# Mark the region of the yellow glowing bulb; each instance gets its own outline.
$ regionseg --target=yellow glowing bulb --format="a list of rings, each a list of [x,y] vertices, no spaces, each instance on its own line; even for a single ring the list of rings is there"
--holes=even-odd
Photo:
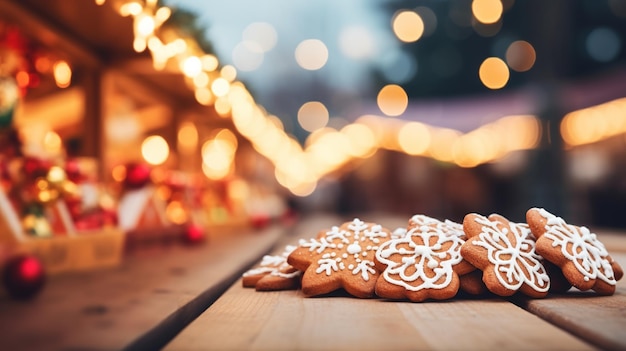
[[[152,165],[159,165],[165,162],[169,156],[169,147],[166,140],[163,137],[156,135],[148,137],[144,140],[141,147],[141,151],[142,155],[147,162]]]
[[[69,87],[70,83],[71,83],[72,71],[69,65],[66,61],[61,61],[56,62],[53,67],[53,72],[55,80],[57,86],[61,88],[65,88]]]

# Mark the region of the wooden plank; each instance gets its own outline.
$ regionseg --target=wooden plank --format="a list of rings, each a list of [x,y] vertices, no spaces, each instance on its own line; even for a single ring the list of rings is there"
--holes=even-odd
[[[320,298],[304,298],[300,291],[260,292],[242,288],[238,282],[211,307],[177,336],[165,349],[170,350],[292,350],[296,349],[323,350],[452,349],[484,350],[489,349],[594,349],[578,339],[504,300],[455,300],[441,303],[431,302],[424,303],[390,302],[358,299],[339,295]]]
[[[450,301],[417,303],[357,299],[338,293],[328,297],[305,298],[300,291],[260,292],[243,288],[239,280],[208,309],[167,345],[165,350],[291,350],[295,349],[318,350],[448,349],[571,349],[582,350],[595,348],[532,314],[503,299],[455,299]],[[325,222],[311,219],[294,230],[294,238],[285,238],[277,247],[277,254],[284,244],[297,242],[295,238],[308,237],[329,225],[338,224],[336,218],[325,218]],[[391,217],[380,217],[379,223],[391,227],[400,226],[407,221]],[[362,216],[362,220],[373,220],[368,216]]]
[[[181,329],[203,311],[251,265],[255,263],[264,254],[270,251],[275,243],[284,233],[284,228],[276,226],[263,230],[211,235],[208,244],[196,247],[164,246],[138,251],[126,259],[119,268],[81,274],[62,275],[51,279],[40,296],[36,300],[25,302],[12,301],[5,297],[0,297],[0,337],[2,348],[7,350],[112,349],[157,349],[166,343]]]
[[[521,307],[587,341],[607,350],[626,350],[626,279],[622,279],[618,284],[616,293],[612,296],[596,296],[591,292],[579,292],[574,289],[566,294],[552,296],[542,300],[523,300],[517,301]],[[612,253],[612,257],[623,267],[626,267],[626,253]]]

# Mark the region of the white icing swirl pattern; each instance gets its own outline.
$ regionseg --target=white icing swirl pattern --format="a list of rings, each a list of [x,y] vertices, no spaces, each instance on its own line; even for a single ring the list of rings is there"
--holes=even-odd
[[[330,276],[335,273],[345,271],[349,272],[354,275],[358,275],[365,281],[369,281],[371,276],[378,272],[374,269],[374,263],[373,259],[375,251],[379,248],[379,244],[389,238],[389,234],[383,230],[382,226],[376,224],[372,225],[366,223],[357,218],[346,225],[347,230],[340,227],[334,226],[321,237],[312,239],[300,241],[300,246],[306,248],[310,251],[321,255],[316,261],[317,267],[314,271],[318,274],[323,274]]]
[[[262,274],[266,274],[288,278],[297,276],[300,272],[285,273],[280,271],[289,269],[291,266],[287,262],[287,258],[291,252],[292,252],[298,247],[291,245],[287,245],[283,251],[280,256],[274,255],[264,255],[259,266],[259,267],[251,269],[242,274],[244,277],[249,276]]]
[[[539,209],[539,213],[547,220],[545,227],[546,232],[542,236],[551,240],[553,247],[560,246],[562,254],[568,259],[573,262],[578,271],[583,275],[583,279],[587,281],[598,278],[611,285],[616,285],[616,281],[613,269],[607,257],[608,253],[605,247],[597,238],[596,234],[591,232],[585,226],[579,227],[568,224],[561,218],[554,215],[544,209]]]
[[[400,286],[410,291],[419,291],[425,289],[442,289],[450,285],[453,278],[453,266],[462,261],[460,248],[464,241],[456,235],[448,235],[445,223],[433,219],[433,221],[428,220],[409,230],[404,237],[392,239],[381,245],[376,253],[376,257],[379,261],[387,266],[381,275],[388,283]],[[399,260],[397,255],[402,256]]]
[[[479,240],[472,241],[473,245],[479,246],[486,249],[489,262],[494,265],[494,272],[500,284],[510,290],[516,291],[525,283],[537,292],[548,292],[550,285],[550,279],[541,261],[541,257],[535,252],[535,244],[528,225],[509,222],[508,227],[500,228],[497,221],[492,221],[486,217],[477,215],[474,220],[482,226],[482,231],[478,236]]]

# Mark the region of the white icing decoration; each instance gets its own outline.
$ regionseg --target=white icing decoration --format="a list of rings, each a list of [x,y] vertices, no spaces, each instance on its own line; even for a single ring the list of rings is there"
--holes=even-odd
[[[350,254],[355,254],[361,252],[361,248],[358,243],[359,242],[354,242],[348,246],[347,251]]]
[[[288,279],[294,278],[299,276],[303,272],[295,270],[297,271],[286,273],[278,271],[271,272],[270,275],[279,277],[283,278]]]
[[[482,226],[482,232],[478,235],[479,241],[472,241],[474,245],[486,248],[488,261],[494,265],[495,274],[500,284],[510,290],[517,291],[524,283],[539,292],[547,292],[550,286],[550,279],[541,261],[541,257],[535,252],[535,244],[531,237],[529,227],[509,222],[509,228],[499,228],[498,223],[483,216],[476,216],[475,221]],[[508,233],[513,234],[513,241],[508,237]]]
[[[598,278],[611,285],[616,285],[616,282],[613,270],[607,258],[608,253],[605,247],[589,229],[583,226],[578,229],[576,226],[568,224],[561,218],[554,215],[544,209],[538,209],[541,216],[545,218],[547,222],[543,236],[551,240],[553,247],[561,246],[561,252],[568,260],[572,261],[577,269],[583,276],[585,281]],[[572,246],[569,250],[567,246]]]
[[[276,275],[281,276],[279,274],[281,270],[285,270],[293,267],[287,263],[287,257],[298,247],[291,245],[287,245],[284,250],[280,256],[264,255],[260,263],[259,267],[251,269],[242,274],[244,277],[249,276],[269,273],[271,275]]]
[[[370,275],[378,273],[374,268],[374,262],[366,258],[370,251],[373,255],[380,242],[388,239],[391,235],[378,224],[368,224],[355,217],[355,219],[343,226],[333,226],[330,230],[326,231],[322,237],[305,241],[300,241],[300,246],[306,248],[311,252],[315,253],[317,258],[313,260],[316,264],[315,272],[318,274],[324,274],[328,276],[345,271],[349,274],[360,276],[364,281],[370,281]]]
[[[423,215],[416,215],[411,219],[417,226],[408,231],[405,237],[392,239],[380,245],[376,253],[376,257],[379,261],[387,266],[381,276],[389,283],[403,287],[410,291],[419,291],[425,289],[443,289],[451,283],[454,273],[452,267],[461,262],[460,248],[464,241],[456,235],[446,235],[445,230],[445,224],[439,221]],[[389,259],[393,255],[403,255],[399,263]],[[425,270],[424,267],[429,267],[430,271]]]

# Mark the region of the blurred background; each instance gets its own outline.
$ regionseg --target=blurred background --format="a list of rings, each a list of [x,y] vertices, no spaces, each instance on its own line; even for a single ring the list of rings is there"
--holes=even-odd
[[[239,205],[247,216],[276,214],[288,207],[302,212],[325,211],[347,214],[377,211],[410,215],[418,213],[459,221],[469,212],[498,213],[521,222],[528,207],[542,206],[574,223],[625,229],[626,223],[626,0],[443,0],[405,1],[383,0],[306,1],[77,0],[0,0],[0,115],[5,114],[21,139],[20,153],[42,157],[87,157],[95,160],[97,177],[105,184],[122,181],[121,166],[139,162],[202,181],[210,218],[222,220]],[[10,133],[4,132],[3,143],[11,145]]]

